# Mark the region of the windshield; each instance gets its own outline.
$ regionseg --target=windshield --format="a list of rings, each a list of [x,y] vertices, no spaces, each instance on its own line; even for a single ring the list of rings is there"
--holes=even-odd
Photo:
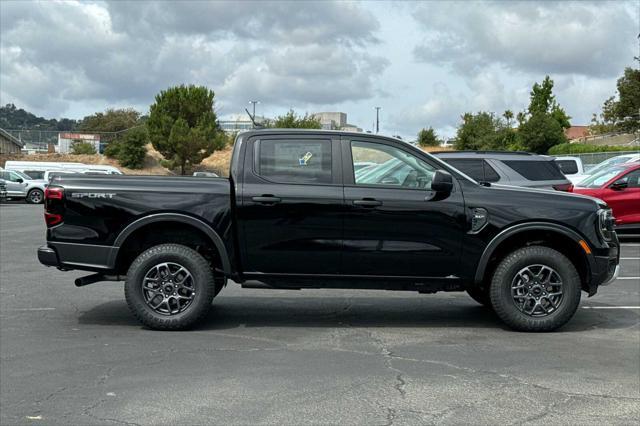
[[[594,168],[590,169],[588,173],[592,176],[608,169],[612,166],[623,163],[629,160],[629,157],[621,156],[617,156],[619,157],[614,157],[606,160],[598,164]]]
[[[577,184],[578,187],[591,188],[599,188],[627,168],[618,166],[616,167],[608,168],[590,176],[585,179]]]

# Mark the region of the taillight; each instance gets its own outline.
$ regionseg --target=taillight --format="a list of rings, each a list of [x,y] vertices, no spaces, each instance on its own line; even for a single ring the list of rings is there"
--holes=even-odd
[[[573,186],[570,182],[569,184],[563,184],[553,185],[553,188],[558,191],[563,191],[570,192],[573,190]]]
[[[52,213],[50,209],[55,211],[60,209],[52,208],[51,201],[54,200],[62,200],[64,196],[64,189],[60,187],[50,187],[50,186],[45,189],[45,209],[44,216],[45,222],[48,227],[51,227],[62,223],[63,219],[62,215],[58,213]]]
[[[64,193],[64,189],[60,187],[47,187],[45,190],[45,199],[56,199],[61,200],[63,197]]]
[[[44,215],[45,221],[47,226],[53,226],[58,224],[62,222],[62,215],[58,214],[51,213],[45,212]]]

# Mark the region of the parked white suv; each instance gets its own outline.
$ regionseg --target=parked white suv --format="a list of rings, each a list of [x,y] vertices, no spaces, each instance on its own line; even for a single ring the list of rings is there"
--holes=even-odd
[[[600,172],[609,168],[615,165],[637,162],[640,161],[640,153],[636,154],[626,154],[613,157],[603,161],[587,171],[582,174],[578,174],[567,176],[572,182],[574,185],[580,182],[590,176]]]

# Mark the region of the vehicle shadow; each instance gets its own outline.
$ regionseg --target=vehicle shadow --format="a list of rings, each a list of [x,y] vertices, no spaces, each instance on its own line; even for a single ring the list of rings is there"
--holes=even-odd
[[[330,328],[371,327],[408,328],[416,327],[433,328],[492,328],[509,330],[494,313],[470,300],[449,298],[441,299],[434,297],[392,297],[388,298],[372,297],[274,297],[237,296],[233,297],[221,297],[215,300],[208,315],[193,330],[224,330],[242,327],[248,328],[271,327],[325,327]],[[640,324],[640,314],[630,310],[599,310],[579,308],[574,317],[561,331],[566,332],[580,332],[596,329],[620,329],[632,327]],[[141,326],[129,311],[124,300],[115,300],[98,305],[82,314],[78,319],[81,324]]]

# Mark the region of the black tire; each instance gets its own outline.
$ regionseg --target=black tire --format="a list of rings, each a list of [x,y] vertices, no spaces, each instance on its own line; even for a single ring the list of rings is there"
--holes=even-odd
[[[540,246],[529,246],[515,251],[505,257],[498,266],[494,273],[490,288],[490,297],[493,308],[497,315],[510,327],[515,330],[530,332],[545,332],[555,330],[567,323],[576,312],[581,298],[581,281],[575,267],[569,259],[561,253],[551,248]],[[539,294],[540,304],[546,299],[546,307],[539,306],[538,310],[545,310],[537,316],[523,312],[512,295],[512,284],[517,278],[519,272],[532,265],[543,265],[554,270],[561,283],[562,295],[561,299],[556,300],[557,306],[550,305],[549,298]],[[522,289],[533,295],[532,291],[536,289],[536,282],[532,280],[533,290]],[[546,285],[537,285],[539,291],[545,291]],[[527,296],[533,304],[538,302]],[[552,309],[550,313],[546,312],[548,308]],[[517,301],[525,300],[524,296]]]
[[[200,320],[208,313],[213,298],[216,292],[212,268],[206,260],[196,251],[188,247],[176,244],[164,244],[150,248],[138,256],[130,266],[125,284],[125,296],[129,307],[134,316],[145,325],[150,328],[158,330],[180,330],[190,328]],[[145,295],[154,294],[143,290],[144,279],[153,268],[164,263],[182,266],[187,269],[191,276],[190,282],[195,292],[191,301],[182,311],[174,313],[162,313],[155,310],[148,304]],[[161,294],[156,295],[167,300],[172,297]],[[168,301],[164,309],[172,310]]]
[[[44,199],[44,194],[42,190],[36,188],[29,191],[25,199],[26,202],[30,204],[39,204],[43,203]]]
[[[478,286],[473,286],[475,287],[468,288],[466,291],[473,300],[486,307],[491,309],[492,307],[490,298],[489,294],[489,290]]]

